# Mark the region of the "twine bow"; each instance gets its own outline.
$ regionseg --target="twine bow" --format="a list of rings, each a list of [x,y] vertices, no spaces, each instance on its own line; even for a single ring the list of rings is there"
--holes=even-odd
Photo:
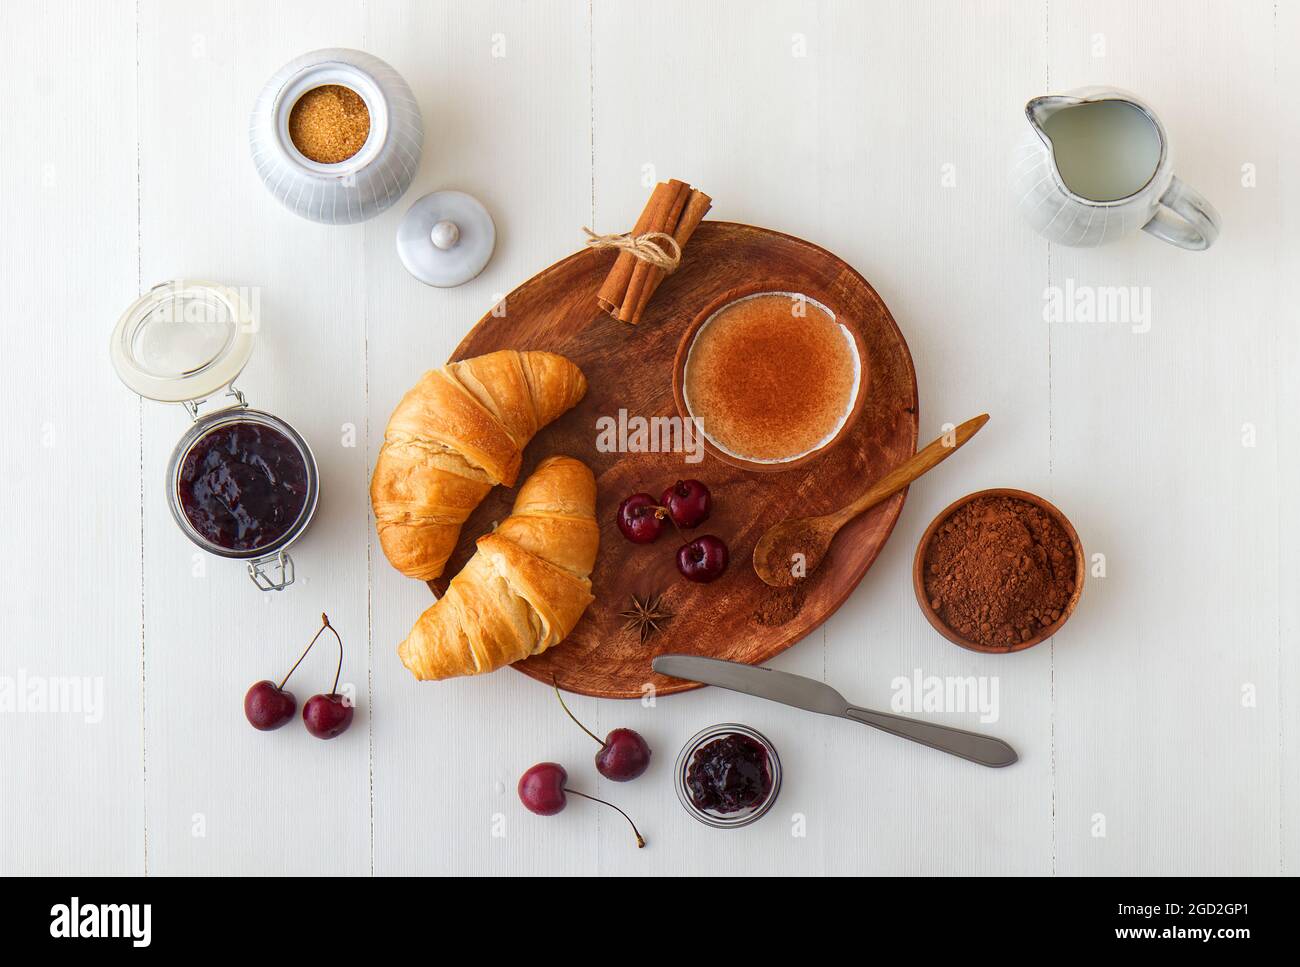
[[[638,259],[646,262],[670,275],[679,267],[682,255],[679,243],[669,234],[662,232],[649,232],[639,235],[628,233],[601,235],[584,226],[583,230],[588,236],[587,246],[596,249],[610,248],[628,252]]]

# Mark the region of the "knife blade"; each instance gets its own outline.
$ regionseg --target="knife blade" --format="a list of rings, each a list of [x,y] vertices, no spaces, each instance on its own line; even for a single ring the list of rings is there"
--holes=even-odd
[[[717,686],[810,711],[848,719],[991,768],[1005,767],[1017,761],[1019,756],[1008,743],[996,738],[943,725],[853,706],[832,687],[816,680],[776,670],[698,656],[669,654],[654,657],[651,668],[662,674]]]
[[[809,678],[762,667],[691,655],[667,654],[653,658],[652,668],[659,673],[721,687],[826,715],[843,716],[849,708],[849,702],[829,685]]]

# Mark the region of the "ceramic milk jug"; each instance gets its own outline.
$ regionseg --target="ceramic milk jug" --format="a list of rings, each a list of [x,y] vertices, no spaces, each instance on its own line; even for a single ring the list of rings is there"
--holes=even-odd
[[[1036,231],[1052,241],[1071,246],[1094,246],[1109,243],[1138,228],[1181,248],[1206,250],[1219,235],[1220,218],[1208,200],[1173,174],[1170,148],[1164,127],[1154,112],[1135,96],[1116,88],[1088,87],[1060,95],[1036,97],[1025,105],[1028,128],[1012,153],[1011,184],[1021,213]]]

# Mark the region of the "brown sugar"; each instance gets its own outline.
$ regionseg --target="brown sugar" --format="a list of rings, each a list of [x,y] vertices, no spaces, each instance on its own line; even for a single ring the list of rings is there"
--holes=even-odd
[[[307,91],[295,103],[290,113],[288,129],[291,140],[301,153],[311,160],[323,164],[335,164],[346,160],[356,154],[364,144],[370,132],[370,118],[367,104],[355,91],[340,85],[325,85]]]
[[[987,647],[1011,647],[1038,635],[1062,617],[1074,592],[1078,575],[1073,544],[1057,520],[1042,507],[1014,497],[989,495],[959,507],[936,529],[926,549],[924,563],[924,588],[931,606],[947,626],[968,640]]]

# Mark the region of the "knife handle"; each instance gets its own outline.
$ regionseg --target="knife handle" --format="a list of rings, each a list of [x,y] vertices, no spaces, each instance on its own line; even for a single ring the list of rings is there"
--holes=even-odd
[[[960,729],[886,713],[849,706],[845,713],[846,717],[886,732],[991,768],[1005,767],[1017,761],[1018,756],[1009,744],[999,739]]]

